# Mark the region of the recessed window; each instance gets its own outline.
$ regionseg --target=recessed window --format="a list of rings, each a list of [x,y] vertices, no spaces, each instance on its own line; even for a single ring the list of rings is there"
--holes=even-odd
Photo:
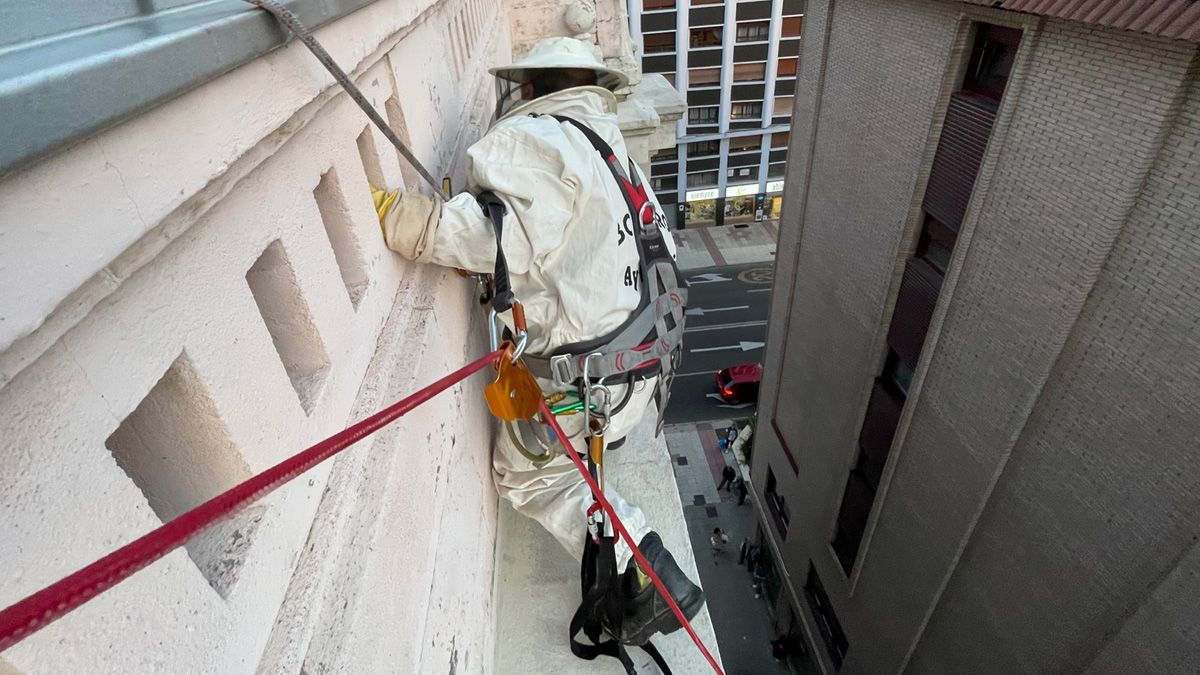
[[[648,11],[670,9],[674,9],[676,6],[676,0],[643,0],[643,10]]]
[[[687,144],[688,158],[695,158],[719,154],[720,149],[720,145],[719,141],[700,141]]]
[[[369,284],[364,257],[347,201],[334,168],[330,168],[322,177],[313,194],[318,207],[325,230],[333,251],[352,307],[356,310]]]
[[[737,24],[736,31],[736,43],[767,41],[769,38],[769,22],[763,21],[764,22],[742,23]]]
[[[733,65],[733,81],[763,81],[765,78],[766,63],[742,63]]]
[[[251,471],[229,434],[204,383],[187,355],[183,352],[170,366],[146,396],[104,442],[116,462],[143,494],[149,506],[163,523],[168,522],[250,477]],[[223,598],[228,597],[240,573],[256,530],[265,513],[265,506],[259,504],[241,512],[217,526],[207,529],[184,544],[188,555],[212,588]]]
[[[733,103],[730,107],[730,119],[735,120],[759,119],[762,115],[763,103]]]
[[[280,359],[306,414],[313,410],[323,388],[330,365],[329,358],[311,315],[292,265],[280,240],[275,240],[268,246],[246,274],[246,280]]]
[[[773,163],[768,165],[768,177],[773,178],[783,178],[786,173],[786,162],[780,162],[778,163]]]
[[[785,116],[789,118],[793,115],[794,96],[786,96],[784,97],[776,97],[774,101],[773,117],[781,117]]]
[[[786,58],[778,60],[777,77],[784,78],[795,77],[797,70],[798,62],[798,58]]]
[[[643,52],[647,54],[653,53],[674,52],[676,44],[674,32],[664,32],[662,33],[652,33],[643,35]]]
[[[769,465],[764,497],[773,522],[781,539],[786,539],[787,534],[790,523],[790,512],[784,498],[778,494],[777,481],[772,469]]]
[[[986,24],[977,24],[975,42],[964,80],[962,90],[974,93],[999,101],[1006,86],[1020,41],[1021,31],[1017,29]]]
[[[688,112],[688,118],[689,124],[699,125],[716,124],[719,116],[719,107],[715,106],[690,108]]]
[[[778,133],[772,134],[771,145],[773,149],[780,148],[786,149],[788,147],[790,140],[790,132],[780,132]]]
[[[722,36],[723,30],[718,27],[708,27],[691,29],[690,36],[690,47],[695,48],[720,47],[722,43]]]
[[[689,87],[696,87],[719,86],[721,79],[721,68],[704,68],[702,69],[691,69],[689,72]]]
[[[848,649],[848,641],[814,566],[810,564],[804,588],[806,598],[831,661],[836,669],[840,669]]]

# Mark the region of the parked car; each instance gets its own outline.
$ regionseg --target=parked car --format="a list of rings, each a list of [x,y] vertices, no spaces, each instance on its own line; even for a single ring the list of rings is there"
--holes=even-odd
[[[762,378],[762,366],[757,363],[750,363],[731,366],[717,371],[716,376],[716,384],[718,395],[725,401],[731,404],[757,402],[759,386]]]

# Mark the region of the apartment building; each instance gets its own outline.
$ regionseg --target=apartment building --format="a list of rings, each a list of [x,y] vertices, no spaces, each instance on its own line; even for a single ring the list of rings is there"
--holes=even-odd
[[[797,103],[752,473],[764,547],[772,552],[771,586],[799,620],[800,632],[826,673],[1180,673],[1200,670],[1200,474],[1195,461],[1200,419],[1200,12],[1188,1],[1052,3],[1023,0],[813,0],[808,4],[798,89],[809,94]]]
[[[651,171],[653,187],[664,204],[674,204],[674,225],[679,228],[738,223],[777,217],[781,209],[791,117],[796,93],[796,75],[804,17],[804,0],[690,0],[628,0],[631,31],[645,73],[660,73],[687,97],[687,115],[677,125],[678,146],[655,153]]]

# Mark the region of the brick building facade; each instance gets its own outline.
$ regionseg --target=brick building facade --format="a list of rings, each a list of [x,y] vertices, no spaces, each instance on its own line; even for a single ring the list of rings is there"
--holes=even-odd
[[[809,2],[798,89],[813,94],[797,103],[752,476],[764,534],[803,633],[828,672],[1185,672],[1200,668],[1200,643],[1194,599],[1200,591],[1200,474],[1193,460],[1200,427],[1200,37],[1186,3],[1155,3],[1162,14],[1155,22],[1118,21],[1121,11],[1059,17],[939,0],[827,0]]]

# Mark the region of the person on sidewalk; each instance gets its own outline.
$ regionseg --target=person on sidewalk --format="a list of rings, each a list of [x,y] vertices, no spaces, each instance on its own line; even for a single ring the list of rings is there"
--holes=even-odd
[[[610,145],[618,163],[637,172],[672,257],[674,247],[661,206],[639,171],[629,161],[617,120],[615,91],[627,86],[627,76],[602,64],[587,44],[572,38],[557,37],[539,40],[519,62],[491,70],[506,91],[498,97],[496,123],[466,152],[469,190],[443,203],[414,190],[373,191],[386,245],[406,259],[479,273],[492,273],[497,256],[497,236],[501,236],[512,289],[524,306],[529,335],[528,354],[548,356],[563,347],[603,337],[618,329],[639,307],[642,289],[631,279],[642,268],[626,198],[605,160],[576,121]],[[562,454],[537,464],[521,454],[507,434],[500,433],[493,462],[497,491],[520,513],[541,523],[577,560],[582,558],[592,494],[570,459]],[[655,633],[671,633],[682,626],[632,557],[624,537],[615,546],[624,614],[617,637],[623,644],[642,645]],[[688,619],[693,618],[704,604],[703,591],[684,574],[641,509],[622,498],[609,479],[604,490],[619,517]],[[611,385],[613,401],[628,400],[609,420],[605,437],[611,450],[622,443],[652,402],[658,377],[650,377],[634,383]],[[507,208],[500,235],[477,201],[477,193],[493,192]],[[582,436],[585,414],[559,419],[570,438]],[[544,393],[559,391],[551,380],[538,378]],[[500,314],[510,330],[512,317]]]
[[[735,480],[733,485],[731,488],[737,496],[737,505],[743,505],[748,494],[748,490],[745,484],[745,480],[739,477]]]
[[[717,489],[719,491],[731,486],[733,482],[737,477],[737,472],[733,467],[726,465],[723,469],[721,482],[718,484]]]
[[[713,534],[710,538],[713,554],[713,559],[714,565],[718,564],[718,559],[723,553],[728,542],[728,536],[718,527],[713,529]]]

